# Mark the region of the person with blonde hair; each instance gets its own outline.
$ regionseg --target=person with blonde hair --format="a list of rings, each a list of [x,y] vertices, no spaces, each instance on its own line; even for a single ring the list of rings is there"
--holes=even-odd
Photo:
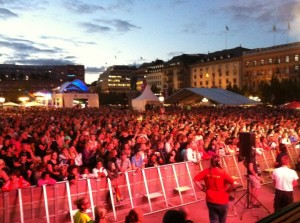
[[[107,223],[106,216],[107,211],[105,207],[102,205],[97,205],[94,209],[95,219],[95,223]]]

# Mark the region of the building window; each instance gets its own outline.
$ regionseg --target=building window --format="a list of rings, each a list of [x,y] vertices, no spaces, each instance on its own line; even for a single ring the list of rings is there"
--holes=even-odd
[[[200,74],[200,78],[203,78],[203,76],[204,75]]]
[[[195,81],[193,84],[195,88],[197,84],[196,83]]]
[[[198,78],[195,76],[197,75],[192,76],[194,77],[194,79]]]
[[[289,56],[286,56],[285,58],[285,62],[288,63],[289,61]]]
[[[199,84],[200,84],[201,87],[203,84],[203,82],[201,80]]]
[[[248,60],[246,63],[246,67],[249,67],[250,63]]]
[[[289,74],[289,67],[286,67],[285,69],[285,73],[288,74]]]
[[[219,79],[219,85],[222,85],[222,81],[223,80]]]
[[[255,61],[257,60],[253,61],[253,65],[256,66],[257,66],[257,61]]]
[[[261,65],[264,65],[264,59],[261,60]]]
[[[226,76],[229,76],[229,71],[226,71]]]
[[[237,83],[237,79],[235,77],[233,80],[234,85],[235,84]]]
[[[278,65],[279,64],[281,63],[281,59],[279,57],[277,60]]]
[[[273,74],[273,70],[271,68],[268,72],[268,75],[272,76],[271,75]]]
[[[298,62],[299,60],[299,55],[295,55],[295,61]]]
[[[209,84],[209,81],[206,81],[206,86],[210,85]]]
[[[294,69],[295,71],[299,71],[299,65],[295,65]]]
[[[198,72],[196,71],[198,70],[194,69],[194,73]]]
[[[269,58],[269,64],[272,64],[272,58]]]

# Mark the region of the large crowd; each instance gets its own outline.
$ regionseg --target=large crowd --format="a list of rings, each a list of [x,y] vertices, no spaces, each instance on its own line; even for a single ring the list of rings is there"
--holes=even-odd
[[[0,110],[0,186],[3,191],[34,185],[54,184],[58,181],[68,180],[73,183],[82,178],[97,178],[107,177],[114,179],[122,172],[172,163],[186,161],[198,162],[202,159],[208,159],[212,156],[217,155],[237,154],[239,150],[239,132],[254,132],[256,137],[256,147],[264,150],[277,149],[280,144],[299,146],[300,128],[300,111],[266,107],[211,107],[193,108],[189,110],[174,107],[158,110],[148,110],[142,113],[126,109],[120,109],[107,107],[79,109],[74,108],[46,109]]]

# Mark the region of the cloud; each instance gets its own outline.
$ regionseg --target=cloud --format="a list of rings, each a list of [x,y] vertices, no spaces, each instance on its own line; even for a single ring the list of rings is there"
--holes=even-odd
[[[16,63],[26,65],[61,65],[76,64],[73,61],[64,59],[53,59],[41,58],[39,59],[27,59],[9,60],[5,61],[5,63],[14,64]]]
[[[105,67],[103,66],[101,67],[86,67],[85,70],[86,73],[97,73],[97,74],[101,73],[105,71]]]
[[[9,63],[14,64],[16,63],[28,65],[53,65],[57,64],[60,65],[69,64],[73,64],[76,59],[75,57],[71,56],[66,57],[61,59],[44,58],[40,55],[46,54],[51,56],[48,57],[61,57],[59,54],[65,53],[63,49],[56,47],[51,47],[47,45],[34,42],[29,40],[17,38],[11,38],[1,35],[0,36],[0,48],[6,48],[14,52],[6,55],[5,53],[5,63]],[[35,59],[39,57],[41,59]]]
[[[103,33],[116,32],[123,33],[128,32],[134,29],[139,29],[141,28],[127,21],[118,19],[108,20],[97,19],[95,22],[96,23],[83,22],[79,23],[79,25],[85,28],[87,33]]]
[[[76,13],[84,14],[88,14],[93,13],[99,11],[105,11],[105,8],[99,5],[93,4],[91,4],[85,3],[79,0],[67,0],[69,1],[65,1],[63,4],[65,8]]]
[[[4,8],[0,8],[0,18],[2,19],[6,19],[18,17],[18,15],[9,10]]]
[[[97,43],[92,41],[79,41],[75,39],[71,38],[64,38],[52,36],[40,36],[41,39],[50,40],[57,40],[69,43],[73,43],[73,44],[78,46],[79,45],[97,45]]]
[[[172,57],[172,58],[176,56],[178,56],[184,54],[184,52],[183,52],[177,51],[179,52],[170,52],[166,55],[168,55],[168,57]]]
[[[81,25],[80,26],[84,27],[86,30],[86,32],[91,33],[98,33],[98,32],[100,33],[107,32],[111,31],[111,28],[110,27],[98,25],[93,23],[83,22],[79,24]]]
[[[233,21],[238,21],[242,24],[248,23],[256,21],[257,25],[267,27],[265,28],[271,32],[274,24],[276,25],[277,31],[286,31],[288,21],[291,21],[292,17],[293,16],[291,12],[295,10],[295,8],[299,8],[299,1],[291,0],[284,1],[275,1],[271,3],[264,1],[250,1],[246,3],[245,2],[241,3],[235,2],[232,4],[227,5],[218,10],[224,11],[226,14],[230,16]],[[215,14],[217,11],[215,8],[214,10]]]
[[[16,38],[9,38],[1,36],[0,37],[4,38],[2,39],[4,40],[0,40],[0,47],[2,47],[10,49],[16,52],[20,52],[35,53],[56,53],[63,52],[63,50],[59,48],[55,47],[56,48],[44,48],[44,49],[39,47],[33,46],[35,45],[39,45],[38,43],[35,43],[31,41],[27,40],[20,39]],[[41,47],[43,46],[45,47],[49,47],[43,44],[40,44]]]
[[[141,29],[141,27],[139,27],[127,21],[118,19],[108,20],[103,20],[99,19],[95,21],[111,26],[109,27],[112,27],[109,29],[119,32],[126,32],[130,31],[134,29]]]

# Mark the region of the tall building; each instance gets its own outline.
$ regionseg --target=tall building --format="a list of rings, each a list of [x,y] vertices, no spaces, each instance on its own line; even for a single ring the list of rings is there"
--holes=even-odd
[[[98,80],[98,86],[103,92],[107,93],[111,92],[122,93],[127,93],[131,91],[134,87],[133,78],[134,71],[136,70],[136,67],[132,66],[120,65],[115,65],[110,67],[105,71],[101,74]]]
[[[135,74],[142,85],[143,85],[146,80],[147,85],[152,86],[154,86],[162,93],[165,87],[164,80],[165,82],[163,70],[164,66],[164,61],[160,60],[157,60],[150,63],[145,63],[140,66],[135,73]],[[140,91],[145,86],[140,86],[140,84],[137,84],[137,90]]]
[[[43,90],[47,90],[50,91],[54,88],[61,85],[65,82],[70,81],[77,79],[84,81],[85,70],[83,65],[70,65],[48,66],[18,65],[0,64],[0,91],[3,95],[5,97],[12,100],[19,96],[23,95],[27,93],[32,92]]]
[[[236,48],[219,51],[208,54],[204,56],[198,61],[189,66],[190,68],[190,80],[189,87],[198,88],[221,88],[225,89],[229,86],[233,87],[234,86],[240,88],[241,84],[242,66],[242,53],[250,49],[240,47],[236,47]]]
[[[299,58],[300,54],[300,42],[287,44],[274,46],[273,47],[259,48],[248,51],[244,53],[243,58],[243,74],[242,85],[247,87],[248,89],[252,89],[256,90],[260,83],[264,82],[269,83],[273,76],[280,80],[289,79],[300,79],[300,69],[299,71],[300,62]]]
[[[167,97],[174,93],[174,92],[183,88],[191,87],[190,86],[190,70],[189,66],[204,57],[204,55],[202,54],[182,54],[182,55],[174,57],[169,61],[165,63],[164,69],[163,69],[165,81],[164,82],[164,88],[165,95],[163,96]]]

